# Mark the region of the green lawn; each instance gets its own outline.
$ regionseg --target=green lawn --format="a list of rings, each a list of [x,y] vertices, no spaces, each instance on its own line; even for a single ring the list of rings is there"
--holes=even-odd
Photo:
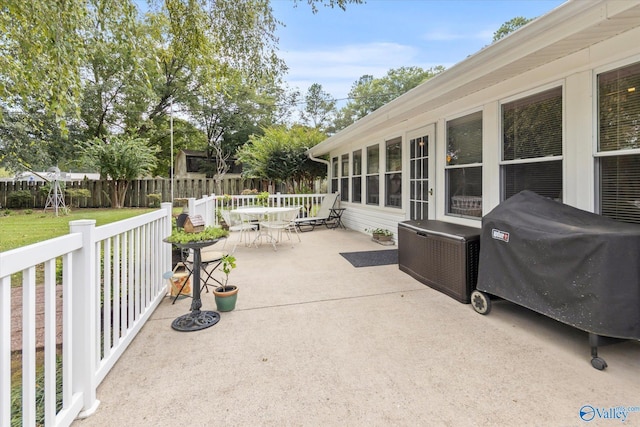
[[[73,209],[70,214],[56,217],[54,213],[50,211],[46,213],[38,210],[26,211],[11,210],[8,216],[0,210],[0,252],[35,243],[64,235],[69,233],[69,222],[82,219],[95,219],[98,226],[122,220],[155,210],[148,208],[125,208],[123,209]]]

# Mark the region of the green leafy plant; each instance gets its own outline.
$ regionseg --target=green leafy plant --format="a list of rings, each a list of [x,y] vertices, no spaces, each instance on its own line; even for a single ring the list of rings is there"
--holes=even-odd
[[[259,193],[256,197],[256,199],[259,205],[264,206],[268,206],[269,193],[266,191]]]
[[[69,197],[70,204],[76,207],[80,207],[80,199],[85,200],[91,196],[91,192],[87,189],[78,189],[72,188],[70,189],[66,189],[65,192]]]
[[[366,229],[364,230],[374,235],[392,236],[393,234],[393,232],[387,229],[379,228],[376,228],[372,229]]]
[[[171,235],[166,240],[167,242],[177,244],[183,244],[207,241],[223,238],[228,236],[229,232],[221,228],[208,226],[203,231],[194,233],[189,233],[177,228],[173,230]]]
[[[153,193],[146,196],[149,201],[149,207],[157,208],[161,206],[160,205],[162,201],[162,194],[160,193]]]
[[[222,270],[225,275],[224,282],[222,285],[222,291],[225,292],[231,271],[236,267],[236,258],[230,254],[226,254],[221,260],[222,262],[221,266]]]
[[[33,198],[30,191],[26,190],[20,190],[10,193],[7,197],[7,206],[17,208],[29,207],[33,205]]]

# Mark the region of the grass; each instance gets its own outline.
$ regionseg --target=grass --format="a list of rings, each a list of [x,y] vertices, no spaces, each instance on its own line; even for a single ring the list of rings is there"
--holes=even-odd
[[[64,235],[69,233],[69,222],[82,219],[95,219],[98,226],[118,221],[155,210],[148,208],[125,208],[121,209],[74,209],[67,215],[60,215],[56,217],[53,212],[48,212],[25,210],[0,211],[0,252],[6,251]]]

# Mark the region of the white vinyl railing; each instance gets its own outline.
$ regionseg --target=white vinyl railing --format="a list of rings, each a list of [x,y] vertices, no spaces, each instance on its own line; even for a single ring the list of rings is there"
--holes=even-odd
[[[37,419],[44,418],[45,426],[68,426],[76,418],[90,415],[97,408],[96,389],[166,294],[167,287],[162,273],[171,269],[170,246],[161,240],[171,233],[171,203],[163,203],[160,210],[96,228],[94,220],[70,221],[70,234],[43,242],[0,253],[0,426],[11,426],[12,350],[12,300],[11,277],[21,273],[22,315],[21,358],[20,367],[22,387],[20,414],[23,426],[36,426]],[[44,370],[44,413],[36,413],[36,376]],[[44,303],[44,319],[36,319],[36,304]],[[37,301],[37,286],[44,286],[44,301]],[[43,337],[37,334],[37,324],[44,325]],[[61,313],[56,312],[59,298],[62,306]],[[61,398],[56,392],[61,385]],[[61,297],[56,291],[61,286]]]
[[[0,253],[0,426],[11,426],[12,358],[21,353],[20,368],[22,385],[20,414],[23,426],[35,426],[42,417],[46,426],[69,426],[75,418],[89,416],[97,409],[96,389],[148,319],[166,294],[167,286],[162,274],[171,270],[171,246],[162,240],[172,232],[172,203],[163,203],[160,210],[96,228],[94,220],[70,221],[70,233],[62,237]],[[189,212],[193,215],[201,215],[207,225],[218,225],[216,210],[253,206],[263,202],[254,195],[224,196],[211,195],[198,199],[188,199]],[[266,202],[269,206],[300,206],[300,216],[313,216],[326,194],[277,194],[269,196]],[[12,353],[13,330],[12,325],[12,275],[21,274],[22,317],[21,324],[21,352]],[[44,371],[44,413],[36,411],[36,377]],[[36,304],[44,303],[44,319],[36,319]],[[39,286],[44,286],[43,302],[36,297]],[[43,337],[38,335],[38,325],[44,325]],[[57,312],[58,299],[61,299],[62,312]],[[61,385],[61,397],[56,394]]]
[[[255,195],[236,195],[232,196],[224,195],[217,195],[213,194],[199,199],[192,198],[188,199],[188,210],[191,215],[201,215],[204,220],[206,225],[218,225],[218,218],[215,212],[219,209],[234,209],[259,205],[262,201]],[[301,207],[299,216],[309,217],[314,215],[326,194],[285,194],[277,193],[273,195],[270,194],[266,202],[268,206],[277,207]]]

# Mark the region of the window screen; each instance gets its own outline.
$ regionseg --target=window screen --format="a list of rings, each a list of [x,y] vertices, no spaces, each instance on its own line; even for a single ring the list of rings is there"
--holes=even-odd
[[[599,214],[625,222],[640,223],[640,154],[637,149],[640,149],[640,63],[632,65],[598,75],[599,138],[598,143],[598,152],[608,154],[597,158],[599,177]],[[616,154],[619,150],[631,150],[631,152]]]
[[[563,107],[562,88],[558,87],[502,105],[502,152],[503,158],[501,171],[502,187],[502,199],[505,200],[523,190],[530,190],[544,196],[558,200],[562,199],[563,188],[562,169]]]

